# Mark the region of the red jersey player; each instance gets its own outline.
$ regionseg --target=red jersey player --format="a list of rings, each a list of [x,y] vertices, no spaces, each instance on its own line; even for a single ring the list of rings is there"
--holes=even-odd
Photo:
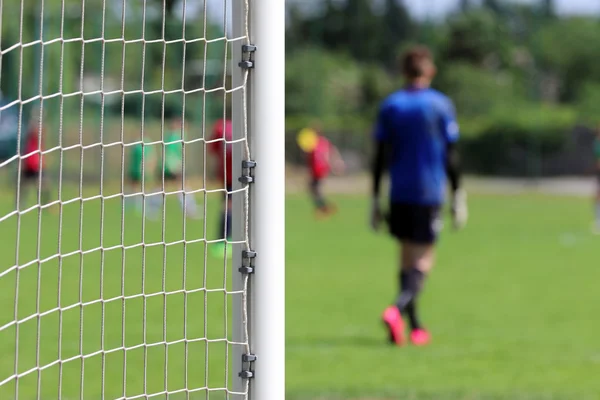
[[[21,179],[20,184],[17,190],[17,194],[19,197],[19,203],[23,203],[27,193],[26,189],[30,186],[36,185],[40,192],[41,203],[44,204],[48,202],[49,198],[49,191],[46,177],[44,172],[43,147],[43,129],[40,133],[40,126],[39,121],[35,117],[31,123],[25,140],[22,146],[23,149],[21,159]]]
[[[211,141],[209,144],[209,150],[216,162],[216,167],[217,179],[222,181],[227,192],[227,197],[219,227],[217,238],[230,240],[231,236],[232,182],[232,123],[230,119],[219,119],[213,126]],[[214,247],[214,254],[221,257],[225,251],[225,240]],[[231,252],[227,252],[228,256],[231,256]]]
[[[330,171],[340,175],[345,168],[344,163],[339,152],[336,147],[323,136],[319,134],[316,145],[312,151],[308,153],[307,161],[311,176],[310,185],[310,192],[315,206],[316,212],[318,217],[330,215],[336,211],[335,206],[326,201],[322,192],[322,184],[325,178],[329,177]]]

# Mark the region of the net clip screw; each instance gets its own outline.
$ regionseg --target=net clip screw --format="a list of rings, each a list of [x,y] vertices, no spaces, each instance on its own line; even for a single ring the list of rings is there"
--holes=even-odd
[[[242,176],[238,179],[240,183],[247,184],[254,183],[255,181],[254,175],[253,171],[257,164],[255,161],[251,160],[245,160],[243,161],[242,162]]]
[[[242,61],[237,65],[243,69],[253,69],[255,66],[253,55],[256,52],[257,48],[255,45],[249,44],[244,44],[246,45],[242,45]]]
[[[253,259],[256,258],[257,254],[255,251],[251,250],[246,250],[242,251],[242,266],[237,270],[241,273],[245,275],[249,275],[254,273],[254,270]]]
[[[254,372],[251,364],[257,360],[257,356],[253,354],[243,354],[242,357],[243,370],[239,373],[239,376],[243,379],[250,379],[254,377]]]

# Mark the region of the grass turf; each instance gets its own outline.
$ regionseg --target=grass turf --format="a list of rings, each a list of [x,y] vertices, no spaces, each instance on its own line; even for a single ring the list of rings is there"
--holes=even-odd
[[[595,399],[600,391],[600,346],[596,337],[600,324],[597,317],[598,247],[600,239],[588,233],[589,203],[580,199],[532,195],[471,197],[471,225],[461,233],[444,232],[440,245],[438,263],[420,300],[424,321],[435,336],[428,348],[390,348],[379,320],[380,311],[393,299],[396,289],[396,244],[383,234],[373,235],[366,228],[366,199],[352,196],[337,197],[341,212],[329,221],[314,221],[307,198],[294,195],[287,199],[286,267],[287,387],[289,398],[298,400],[387,399],[493,400],[498,399]],[[145,270],[141,266],[143,247],[119,248],[122,222],[120,199],[105,201],[103,226],[100,200],[84,202],[81,243],[79,233],[80,203],[71,203],[63,207],[60,258],[50,258],[59,252],[59,215],[41,215],[40,255],[36,254],[39,219],[35,211],[21,216],[18,265],[32,264],[17,271],[10,269],[15,264],[17,221],[16,216],[1,222],[0,292],[3,308],[0,314],[0,381],[13,375],[18,353],[19,399],[35,398],[41,382],[41,398],[56,398],[60,378],[63,399],[113,398],[189,388],[200,389],[189,397],[207,399],[207,389],[227,386],[224,364],[227,346],[215,340],[225,338],[226,321],[223,312],[230,299],[220,290],[231,276],[223,261],[206,255],[203,241],[185,245],[179,241],[184,237],[189,241],[212,236],[222,195],[209,197],[207,221],[187,221],[185,235],[176,200],[168,203],[165,231],[160,222],[148,221],[143,232],[140,218],[134,213],[125,213],[123,243],[138,245],[144,232],[146,243],[173,243],[145,248]],[[0,398],[15,398],[15,379],[0,387]],[[11,210],[10,193],[0,199],[0,216]],[[18,336],[13,322],[17,297]],[[147,293],[144,325],[142,289]],[[210,392],[210,399],[223,399],[222,393]],[[72,361],[57,365],[60,343],[60,359]],[[47,366],[39,375],[35,365]],[[51,257],[39,266],[35,260]],[[186,347],[183,338],[193,339]],[[102,350],[116,350],[103,356]],[[121,294],[131,297],[122,302]]]

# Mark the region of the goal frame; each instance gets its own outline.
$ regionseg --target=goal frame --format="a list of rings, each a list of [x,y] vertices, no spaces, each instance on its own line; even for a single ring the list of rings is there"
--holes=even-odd
[[[242,87],[247,78],[245,89],[234,92],[232,97],[233,137],[234,142],[243,140],[246,122],[251,161],[257,162],[253,172],[254,181],[246,186],[249,193],[249,207],[246,214],[243,196],[233,196],[233,228],[237,234],[243,233],[247,217],[249,232],[249,243],[256,256],[253,262],[255,272],[249,275],[247,290],[247,302],[234,301],[232,313],[234,342],[244,342],[243,313],[247,312],[249,354],[256,357],[255,361],[249,363],[241,361],[246,357],[241,347],[236,347],[232,368],[236,371],[250,370],[252,377],[236,375],[234,385],[235,392],[244,390],[245,384],[249,383],[248,400],[285,400],[285,115],[285,2],[281,0],[233,0],[232,19],[232,38],[245,37],[244,42],[233,43],[232,66],[232,87]],[[243,264],[241,237],[234,240],[233,261],[233,291],[243,290],[243,278],[238,269]],[[241,146],[233,146],[233,177],[242,177],[242,162],[245,158]],[[252,56],[253,66],[246,70],[240,66],[244,53],[242,47],[246,43],[257,47]],[[233,187],[234,194],[244,189],[244,184],[236,180]]]

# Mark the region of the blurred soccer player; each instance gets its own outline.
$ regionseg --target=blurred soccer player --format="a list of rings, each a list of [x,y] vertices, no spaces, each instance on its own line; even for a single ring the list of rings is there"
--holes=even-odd
[[[328,216],[336,212],[336,206],[325,199],[322,186],[325,179],[329,176],[330,172],[337,174],[343,173],[345,166],[342,158],[337,148],[320,133],[318,129],[314,129],[318,136],[313,150],[308,153],[307,160],[308,166],[310,173],[310,183],[309,187],[311,196],[314,204],[316,214],[319,218]]]
[[[373,167],[373,176],[371,225],[376,231],[383,217],[379,203],[380,181],[385,169],[390,172],[390,199],[388,221],[390,232],[400,242],[400,256],[399,293],[394,305],[387,308],[382,317],[393,343],[401,345],[405,343],[404,318],[410,323],[410,339],[414,345],[426,345],[430,340],[430,335],[420,322],[417,310],[417,301],[427,275],[434,265],[434,248],[441,225],[440,211],[444,201],[447,175],[450,181],[452,190],[452,214],[455,227],[460,229],[467,221],[466,197],[460,185],[457,156],[454,144],[458,139],[459,133],[452,102],[445,96],[429,87],[436,71],[430,51],[422,47],[414,47],[403,56],[402,67],[407,83],[405,88],[389,96],[381,105],[374,135],[375,153]]]
[[[40,129],[40,116],[34,116],[31,120],[27,135],[22,148],[23,148],[21,160],[21,175],[20,184],[17,190],[18,202],[21,206],[25,202],[29,187],[35,187],[37,193],[39,189],[39,197],[41,201],[41,205],[48,203],[50,195],[50,191],[46,174],[44,170],[45,164],[42,153],[44,150],[44,128]]]
[[[600,125],[597,130],[597,136],[595,140],[594,146],[595,162],[595,166],[597,185],[595,201],[595,218],[594,231],[596,234],[600,234]]]
[[[152,175],[155,170],[157,163],[157,156],[154,147],[150,144],[150,140],[145,137],[144,144],[138,143],[133,145],[130,152],[127,185],[131,193],[135,195],[126,198],[126,206],[134,206],[137,211],[141,211],[143,203],[142,188],[142,180],[148,181],[152,180]],[[159,200],[157,196],[151,196],[151,201],[147,202],[148,207],[145,211],[148,216],[152,216],[157,212]],[[150,182],[144,187],[152,189]]]
[[[216,179],[222,182],[224,187],[227,191],[226,199],[224,203],[217,234],[217,238],[230,240],[231,236],[232,222],[231,223],[232,213],[232,149],[232,122],[229,118],[217,120],[212,129],[212,135],[208,150],[214,158],[216,165]],[[212,246],[214,255],[218,257],[224,254],[226,243],[222,242]],[[231,252],[228,252],[228,256],[231,256]]]
[[[182,138],[184,127],[183,122],[179,119],[172,119],[168,132],[165,132],[164,141],[164,159],[159,169],[159,185],[162,190],[162,183],[164,178],[165,191],[177,191],[177,196],[182,210],[186,210],[186,216],[194,218],[198,216],[197,204],[193,193],[185,193],[186,187],[182,173],[183,167],[183,149]]]

